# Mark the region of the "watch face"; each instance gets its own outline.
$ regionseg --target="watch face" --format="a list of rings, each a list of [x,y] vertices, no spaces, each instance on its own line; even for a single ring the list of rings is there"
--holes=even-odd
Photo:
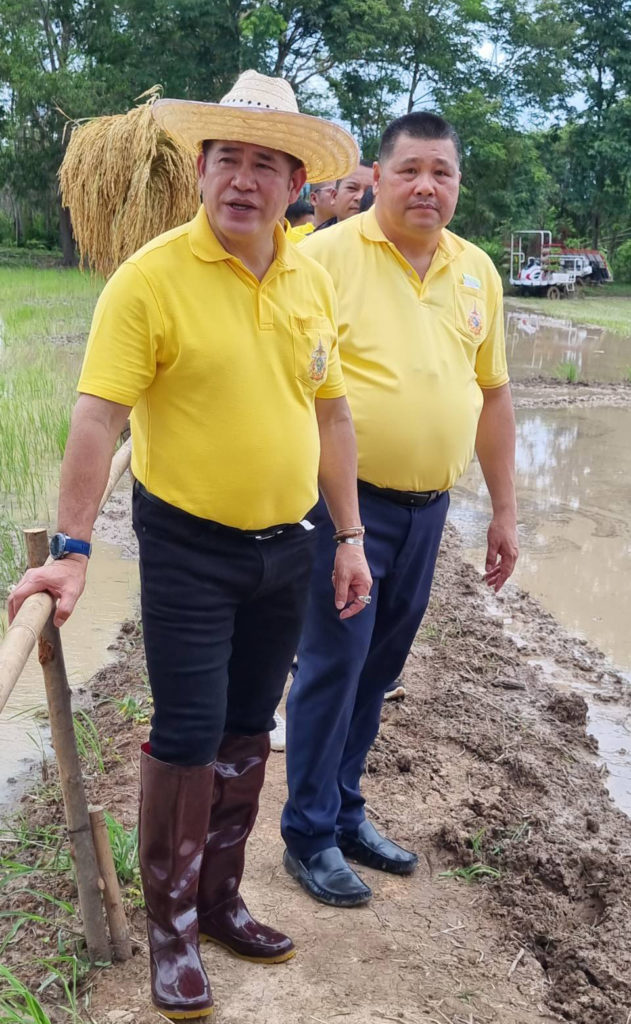
[[[53,559],[58,559],[63,555],[65,548],[65,535],[61,533],[58,533],[53,535],[50,541],[50,554]]]

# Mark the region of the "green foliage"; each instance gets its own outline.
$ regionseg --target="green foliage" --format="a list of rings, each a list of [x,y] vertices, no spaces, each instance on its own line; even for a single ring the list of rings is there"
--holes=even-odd
[[[140,883],[138,860],[138,830],[136,825],[128,831],[107,812],[104,813],[117,876],[121,885],[127,885],[132,883],[139,887]]]
[[[74,727],[77,749],[80,757],[90,769],[101,773],[105,771],[101,742],[97,729],[90,717],[85,711],[81,710],[73,714]]]
[[[622,283],[631,283],[631,239],[629,239],[617,248],[613,262],[613,269],[615,278]]]
[[[506,259],[506,252],[504,244],[500,241],[492,239],[491,240],[476,238],[469,239],[486,253],[493,262],[498,271],[505,269]]]
[[[150,717],[150,711],[143,698],[138,699],[132,695],[128,694],[121,699],[112,698],[112,701],[118,709],[125,720],[137,724],[148,724]]]
[[[295,87],[304,110],[342,118],[356,136],[366,157],[373,158],[384,126],[395,115],[410,109],[434,109],[453,119],[464,143],[463,188],[453,229],[466,236],[505,241],[511,229],[545,227],[561,236],[614,246],[631,231],[631,0],[528,0],[359,0],[105,0],[98,4],[74,0],[3,0],[0,30],[0,179],[4,188],[0,227],[0,245],[50,245],[57,235],[67,263],[73,261],[73,246],[57,206],[56,173],[63,154],[65,115],[74,119],[127,110],[141,93],[159,81],[167,95],[217,101],[246,66],[287,78]]]

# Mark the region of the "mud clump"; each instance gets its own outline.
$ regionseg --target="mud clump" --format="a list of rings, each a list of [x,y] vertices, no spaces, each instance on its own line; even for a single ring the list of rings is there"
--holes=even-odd
[[[581,726],[585,726],[587,722],[587,714],[588,710],[586,701],[579,694],[571,693],[560,693],[554,695],[547,705],[547,709],[559,722]]]

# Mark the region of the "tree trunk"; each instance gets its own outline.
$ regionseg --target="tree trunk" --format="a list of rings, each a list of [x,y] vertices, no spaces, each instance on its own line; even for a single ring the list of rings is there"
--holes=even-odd
[[[78,258],[72,230],[72,226],[69,208],[61,206],[61,202],[59,200],[60,210],[60,220],[59,224],[60,246],[62,250],[64,267],[76,267],[78,263]]]

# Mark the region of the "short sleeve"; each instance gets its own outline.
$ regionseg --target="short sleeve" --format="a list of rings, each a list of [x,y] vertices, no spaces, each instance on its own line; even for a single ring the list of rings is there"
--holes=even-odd
[[[149,387],[155,376],[159,351],[164,339],[162,316],[155,296],[144,274],[136,264],[127,261],[115,273],[106,284],[96,305],[77,391],[128,406],[134,406],[143,392]]]
[[[489,329],[477,352],[475,368],[478,384],[483,388],[494,389],[507,383],[509,379],[506,357],[504,329],[503,291],[500,277],[495,273],[494,280],[494,287],[495,299]]]
[[[327,374],[326,380],[316,393],[317,397],[321,399],[331,399],[345,396],[347,392],[342,370],[339,349],[338,324],[338,307],[337,296],[329,276],[327,273],[327,282],[329,293],[328,303],[330,310],[329,315],[334,331],[334,338],[329,355]]]

